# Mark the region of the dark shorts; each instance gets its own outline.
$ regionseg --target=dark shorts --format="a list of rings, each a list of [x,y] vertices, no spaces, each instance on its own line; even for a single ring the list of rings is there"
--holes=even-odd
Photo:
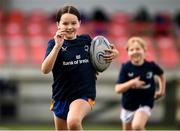
[[[51,103],[50,108],[51,112],[52,110],[56,116],[62,119],[66,120],[67,118],[68,113],[69,111],[69,107],[72,101],[63,101],[59,100],[55,101],[53,100]],[[86,97],[81,97],[83,98],[79,98],[85,100],[91,105],[91,109],[94,105],[95,103],[95,101],[90,98]]]

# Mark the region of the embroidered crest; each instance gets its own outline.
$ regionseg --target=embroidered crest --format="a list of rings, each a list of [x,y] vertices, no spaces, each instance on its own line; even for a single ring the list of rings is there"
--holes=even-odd
[[[81,55],[76,55],[76,59],[81,59]]]
[[[147,72],[146,77],[147,79],[151,79],[153,77],[153,73],[151,72]]]
[[[86,45],[85,44],[84,49],[87,53],[89,51],[89,47],[90,46]]]

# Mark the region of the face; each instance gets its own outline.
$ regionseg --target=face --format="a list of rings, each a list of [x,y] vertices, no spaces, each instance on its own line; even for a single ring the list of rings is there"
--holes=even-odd
[[[143,64],[145,56],[145,51],[140,44],[136,41],[134,43],[129,46],[128,51],[128,55],[130,58],[133,64],[138,65],[139,65]]]
[[[78,29],[80,26],[80,20],[79,22],[77,16],[69,13],[66,13],[62,15],[59,23],[57,23],[58,28],[60,28],[60,29],[65,31],[66,32],[65,39],[70,39],[68,40],[74,39],[76,38],[76,34]]]

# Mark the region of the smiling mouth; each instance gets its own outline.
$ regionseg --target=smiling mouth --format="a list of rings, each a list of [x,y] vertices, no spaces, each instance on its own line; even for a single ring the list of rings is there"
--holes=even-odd
[[[133,57],[139,57],[139,54],[134,54]]]
[[[136,59],[141,57],[139,56],[135,56],[132,58],[136,58]]]
[[[73,34],[75,32],[71,31],[67,31],[67,34]]]
[[[67,33],[71,33],[75,31],[73,30],[66,30]]]
[[[135,55],[131,57],[134,59],[138,59],[142,56],[138,55]]]

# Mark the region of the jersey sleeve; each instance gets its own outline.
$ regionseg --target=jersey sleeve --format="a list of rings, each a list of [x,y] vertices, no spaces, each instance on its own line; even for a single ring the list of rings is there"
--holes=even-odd
[[[157,75],[160,75],[164,73],[163,69],[157,64],[154,62],[152,62],[153,66],[154,73]]]
[[[82,41],[86,42],[86,44],[90,45],[92,40],[92,38],[87,34],[83,34],[77,37]]]
[[[55,44],[54,40],[52,39],[53,40],[49,40],[48,44],[45,55],[44,59],[47,57],[53,48]]]
[[[91,42],[92,41],[92,37],[91,39],[90,35],[86,34],[85,36],[86,36],[88,41]]]
[[[116,83],[119,84],[117,83],[122,83],[126,82],[126,68],[125,64],[122,64],[119,74],[118,79]]]

